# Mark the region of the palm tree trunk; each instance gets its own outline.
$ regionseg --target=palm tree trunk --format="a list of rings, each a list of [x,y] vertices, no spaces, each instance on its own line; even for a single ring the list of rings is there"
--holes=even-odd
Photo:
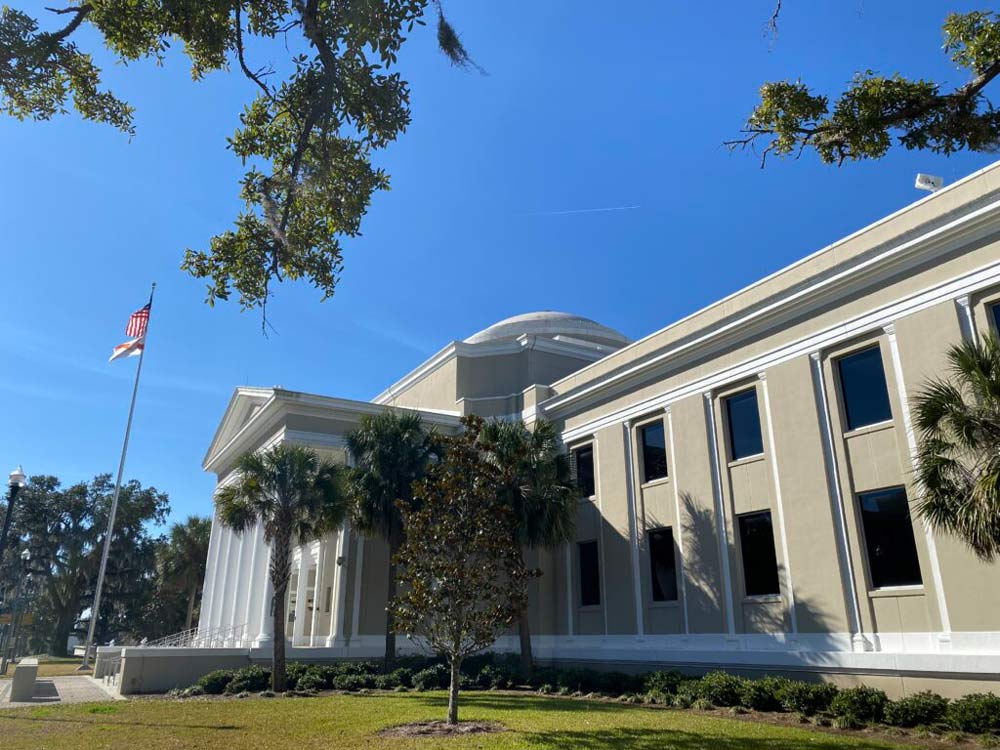
[[[519,619],[520,661],[520,669],[524,677],[530,676],[533,668],[533,659],[530,629],[527,607],[521,613]]]
[[[384,657],[387,664],[396,657],[396,638],[392,613],[390,606],[396,595],[397,589],[397,569],[395,558],[399,544],[390,544],[390,562],[388,568],[385,643],[385,653]]]
[[[185,631],[189,631],[192,627],[194,611],[194,607],[197,595],[198,584],[193,584],[190,590],[185,623],[184,628]]]
[[[460,670],[462,661],[460,657],[451,657],[451,676],[449,693],[448,714],[447,723],[454,725],[458,724],[458,711],[459,691],[461,678],[461,674]]]
[[[275,585],[274,594],[273,622],[272,661],[272,690],[276,693],[284,692],[286,688],[285,635],[285,601],[287,590],[287,581],[279,588]]]
[[[286,623],[286,597],[290,578],[291,556],[291,527],[278,530],[274,538],[270,572],[274,594],[273,618],[272,667],[272,690],[277,693],[286,691],[286,662],[285,657],[286,641],[285,637]]]

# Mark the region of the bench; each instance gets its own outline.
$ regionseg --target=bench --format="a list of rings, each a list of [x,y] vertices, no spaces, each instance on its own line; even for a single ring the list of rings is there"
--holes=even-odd
[[[35,686],[38,670],[38,658],[27,658],[21,660],[14,671],[9,699],[10,702],[27,702],[32,700],[35,690]]]

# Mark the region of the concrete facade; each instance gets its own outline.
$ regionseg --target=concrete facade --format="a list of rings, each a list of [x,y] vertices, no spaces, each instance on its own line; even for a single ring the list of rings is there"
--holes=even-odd
[[[577,541],[597,544],[599,601],[582,604],[581,554],[594,548],[577,544],[536,554],[543,576],[532,583],[530,610],[536,656],[552,661],[646,668],[667,664],[700,670],[722,665],[750,673],[813,673],[843,682],[863,680],[897,693],[931,687],[945,694],[1000,688],[1000,569],[977,560],[958,540],[932,533],[914,514],[909,522],[917,562],[907,585],[878,585],[865,535],[868,494],[900,487],[912,505],[915,438],[910,400],[929,376],[941,376],[948,345],[994,329],[993,304],[1000,303],[1000,164],[989,167],[635,343],[592,321],[560,313],[534,313],[509,319],[447,347],[368,403],[269,389],[237,388],[206,457],[205,468],[226,483],[237,455],[285,440],[304,443],[345,462],[344,438],[361,415],[389,407],[415,410],[439,430],[456,430],[462,414],[555,421],[569,451],[593,450],[594,494],[579,501]],[[361,538],[349,528],[297,550],[289,608],[293,615],[291,646],[312,658],[379,655],[383,642],[387,549],[380,540]],[[259,530],[240,537],[214,523],[200,629],[243,628],[238,648],[262,647],[270,640],[267,552]],[[882,373],[889,412],[879,422],[852,429],[839,362],[865,351]],[[770,594],[752,593],[741,528],[769,512],[777,584]],[[735,457],[730,396],[755,400],[761,450]],[[669,530],[675,549],[671,597],[656,599],[650,530]],[[647,426],[662,426],[665,475],[644,481],[642,435]],[[497,647],[517,648],[511,636]]]

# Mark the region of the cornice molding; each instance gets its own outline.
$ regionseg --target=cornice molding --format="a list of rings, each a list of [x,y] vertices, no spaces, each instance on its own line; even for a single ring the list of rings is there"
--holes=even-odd
[[[691,360],[711,358],[723,347],[733,347],[752,337],[808,314],[831,300],[877,283],[885,278],[905,271],[930,255],[943,254],[977,237],[1000,230],[1000,199],[904,242],[889,245],[885,250],[860,258],[835,272],[816,277],[813,282],[742,315],[736,315],[721,323],[708,325],[688,339],[675,345],[665,342],[666,349],[640,362],[606,374],[544,401],[541,405],[548,416],[558,418],[584,407],[588,403],[617,396],[637,382],[653,379],[668,371],[681,369]]]

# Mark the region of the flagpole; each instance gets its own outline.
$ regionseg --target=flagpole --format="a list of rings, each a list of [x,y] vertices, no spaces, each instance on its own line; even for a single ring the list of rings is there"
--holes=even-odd
[[[102,592],[117,510],[135,406],[140,377],[146,348],[144,340],[137,366],[125,433],[105,538],[90,618],[82,663],[79,669],[83,670],[89,667],[90,657],[100,605]],[[151,307],[156,286],[155,281],[152,285],[149,302],[151,318]],[[148,323],[144,336],[148,334]]]

